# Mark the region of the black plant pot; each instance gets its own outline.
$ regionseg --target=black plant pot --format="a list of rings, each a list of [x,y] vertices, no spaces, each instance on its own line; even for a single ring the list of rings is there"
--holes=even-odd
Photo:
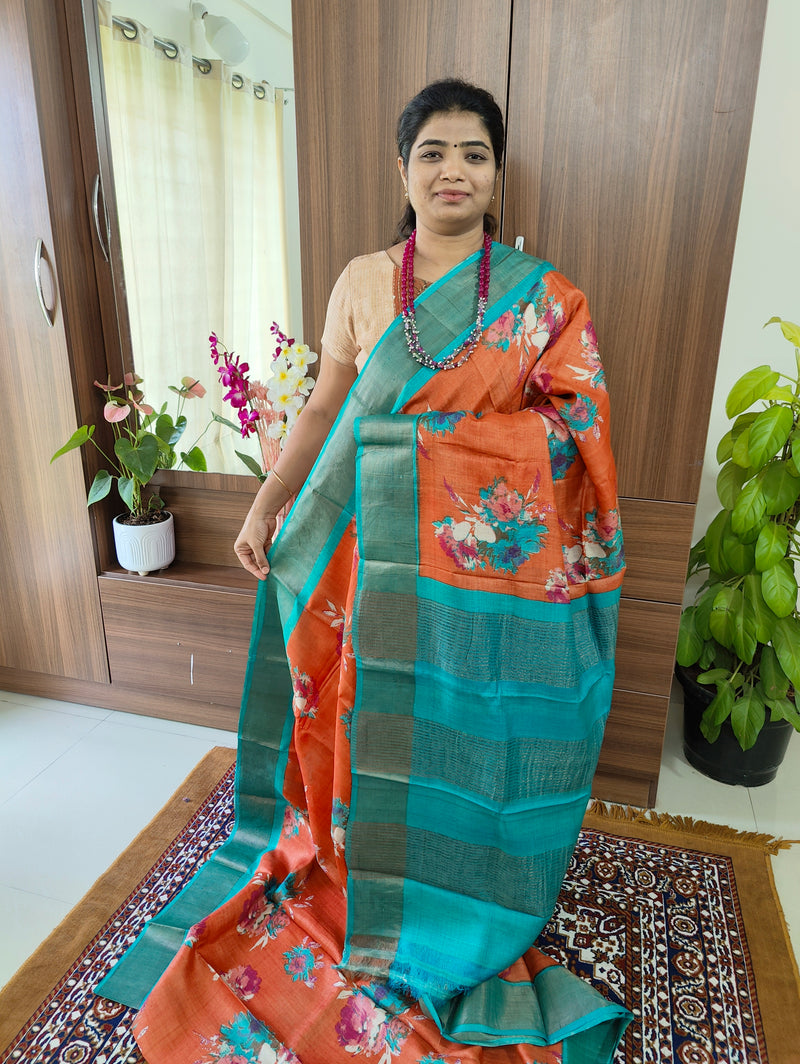
[[[784,720],[766,722],[753,746],[749,750],[743,751],[728,720],[723,723],[718,739],[713,744],[707,741],[700,730],[700,721],[703,713],[714,697],[715,688],[697,683],[688,670],[676,664],[675,673],[684,691],[684,753],[689,764],[708,777],[726,784],[753,787],[764,785],[773,780],[784,757],[793,728],[791,724]]]

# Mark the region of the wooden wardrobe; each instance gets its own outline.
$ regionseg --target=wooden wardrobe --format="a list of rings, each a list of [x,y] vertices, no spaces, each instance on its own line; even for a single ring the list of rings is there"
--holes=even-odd
[[[405,100],[436,76],[459,74],[490,88],[507,114],[508,140],[502,201],[502,239],[552,261],[588,294],[609,375],[629,567],[621,615],[615,700],[595,789],[604,798],[648,804],[655,798],[676,633],[747,152],[766,0],[495,0],[490,9],[476,0],[298,0],[293,5],[306,341],[317,347],[331,285],[349,258],[388,245],[402,203],[393,144],[394,122]],[[0,72],[4,109],[0,139],[6,165],[0,171],[0,405],[0,543],[0,688],[217,726],[235,727],[256,588],[232,557],[231,544],[257,486],[254,478],[172,473],[164,488],[178,528],[177,562],[163,574],[141,579],[118,569],[110,542],[111,502],[86,512],[85,493],[97,464],[91,453],[74,453],[50,467],[48,458],[79,424],[98,421],[96,380],[127,369],[124,293],[112,279],[118,247],[109,197],[109,248],[93,220],[94,190],[111,187],[95,33],[85,31],[83,5],[72,0],[5,0],[0,7]]]
[[[655,799],[681,603],[726,300],[757,79],[766,0],[500,0],[488,9],[480,0],[297,0],[293,5],[297,91],[305,337],[312,344],[319,340],[330,287],[349,258],[387,245],[403,205],[393,136],[397,116],[406,100],[435,77],[460,75],[491,90],[508,117],[500,239],[509,245],[522,235],[526,251],[552,262],[587,294],[609,379],[628,568],[620,614],[615,695],[594,789],[604,799],[650,805]]]
[[[0,139],[5,165],[0,172],[0,469],[4,486],[0,498],[0,689],[220,727],[236,729],[255,595],[254,581],[236,563],[231,546],[258,486],[255,477],[159,473],[179,530],[177,562],[163,573],[146,578],[124,572],[116,562],[110,532],[112,515],[122,506],[111,498],[87,511],[86,492],[101,459],[87,446],[50,464],[50,458],[80,424],[97,424],[98,438],[106,431],[94,380],[119,379],[131,366],[126,356],[124,288],[115,287],[112,266],[120,253],[111,196],[107,234],[103,216],[103,187],[111,187],[93,0],[86,0],[87,28],[81,3],[70,0],[4,0],[0,7],[0,72],[3,106]]]

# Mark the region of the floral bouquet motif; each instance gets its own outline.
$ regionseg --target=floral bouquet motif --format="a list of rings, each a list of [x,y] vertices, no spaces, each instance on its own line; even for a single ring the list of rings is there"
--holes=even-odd
[[[270,328],[277,342],[268,377],[264,382],[248,379],[249,365],[227,349],[214,332],[209,337],[212,360],[227,391],[223,398],[237,411],[239,425],[217,414],[214,419],[238,431],[244,439],[256,433],[261,448],[263,471],[247,453],[235,452],[249,469],[263,480],[274,464],[315,382],[307,373],[308,367],[314,364],[318,357],[307,345],[298,343],[284,333],[275,321]]]
[[[468,571],[491,569],[516,574],[521,565],[541,549],[543,537],[547,534],[546,515],[538,510],[535,504],[539,486],[538,478],[525,495],[507,484],[505,477],[496,477],[493,482],[479,492],[480,502],[469,505],[445,480],[445,488],[460,512],[457,516],[445,516],[443,520],[434,522],[434,531],[441,547],[460,569]]]

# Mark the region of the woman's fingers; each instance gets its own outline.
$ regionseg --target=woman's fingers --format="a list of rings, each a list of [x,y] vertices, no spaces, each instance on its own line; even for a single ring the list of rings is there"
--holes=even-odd
[[[264,579],[269,571],[269,564],[267,560],[266,553],[271,543],[275,527],[275,521],[263,521],[253,522],[248,518],[234,545],[234,551],[243,567],[259,579]]]
[[[263,561],[259,562],[255,552],[251,548],[246,545],[239,546],[238,544],[233,548],[241,564],[246,570],[259,579],[264,579],[269,571],[269,566],[264,553],[262,549]]]

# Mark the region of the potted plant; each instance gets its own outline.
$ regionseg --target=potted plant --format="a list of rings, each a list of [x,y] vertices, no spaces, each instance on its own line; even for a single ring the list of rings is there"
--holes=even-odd
[[[688,577],[702,580],[692,603],[683,610],[678,639],[676,672],[685,692],[684,748],[688,761],[713,779],[753,786],[773,780],[785,752],[793,728],[800,731],[800,619],[795,567],[800,555],[800,326],[773,316],[766,325],[778,324],[796,353],[793,376],[763,364],[747,372],[731,387],[725,411],[733,423],[718,444],[717,492],[722,508],[690,552]]]
[[[206,471],[205,457],[196,443],[179,457],[176,448],[188,425],[182,410],[186,400],[205,394],[205,388],[192,377],[184,377],[180,387],[169,387],[178,397],[175,417],[168,413],[166,403],[157,411],[145,402],[141,387],[142,379],[134,374],[126,374],[121,385],[94,383],[105,396],[103,415],[112,428],[114,458],[107,455],[95,438],[95,426],[82,425],[52,457],[51,461],[91,441],[110,467],[98,470],[89,491],[87,505],[91,505],[107,497],[115,480],[120,497],[128,512],[113,518],[113,528],[118,561],[123,568],[141,575],[167,566],[174,560],[175,552],[173,519],[156,489],[146,490],[157,469],[172,469],[182,464],[192,471]]]

